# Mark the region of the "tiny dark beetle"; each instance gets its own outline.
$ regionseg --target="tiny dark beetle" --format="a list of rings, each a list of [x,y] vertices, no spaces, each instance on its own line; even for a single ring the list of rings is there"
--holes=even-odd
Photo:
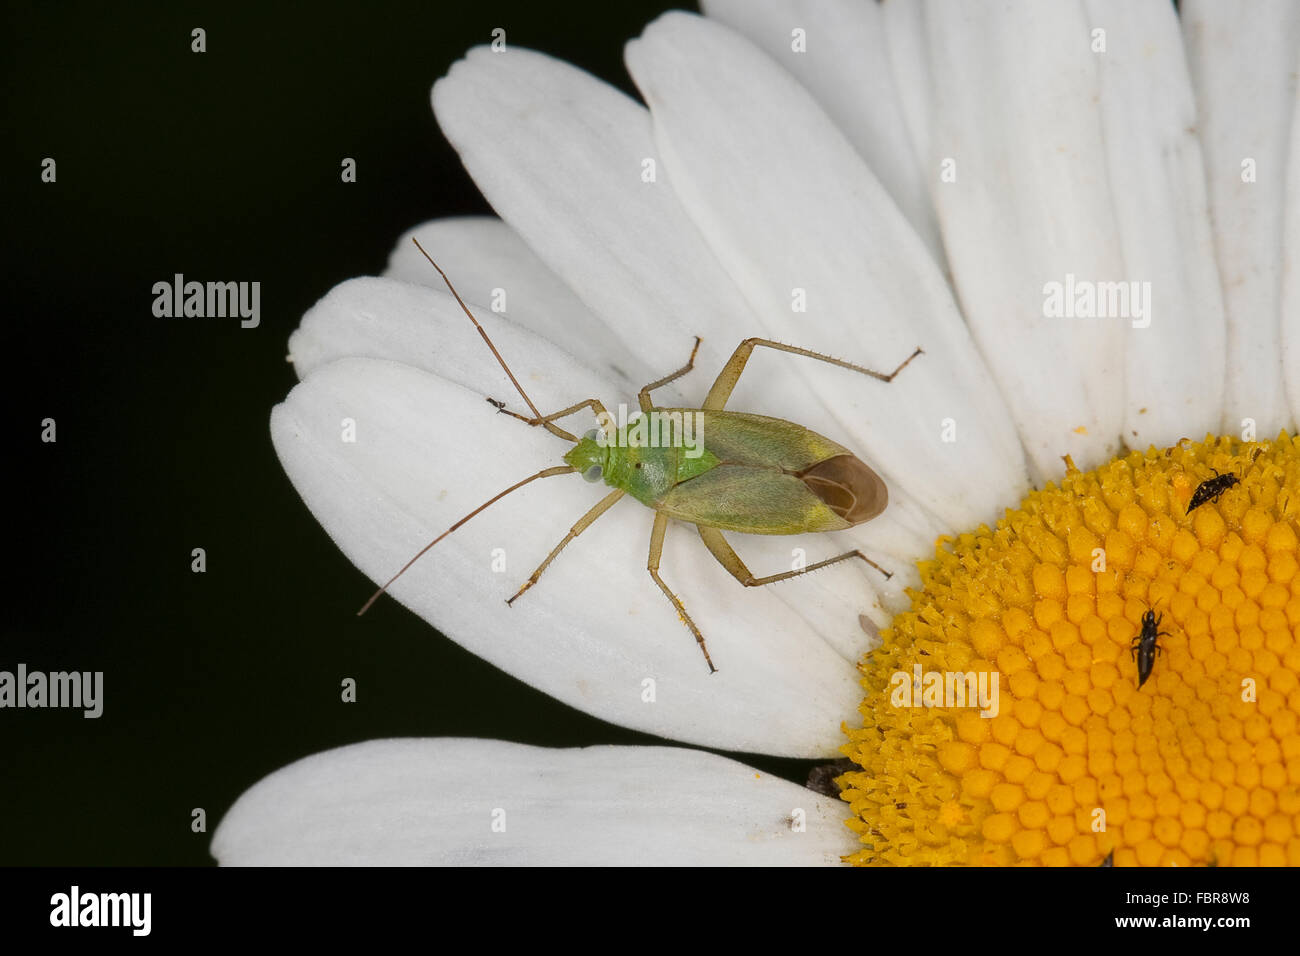
[[[1216,501],[1230,488],[1238,484],[1240,480],[1235,474],[1230,473],[1220,474],[1217,470],[1213,469],[1215,476],[1200,483],[1191,497],[1186,513],[1190,514],[1192,510],[1209,501]]]
[[[1100,868],[1113,868],[1114,864],[1114,850],[1112,849],[1099,865]]]
[[[846,773],[860,769],[852,761],[846,758],[841,758],[833,762],[819,765],[812,768],[809,772],[805,786],[809,789],[824,796],[838,798],[842,789],[834,781]]]
[[[1158,617],[1153,610],[1149,610],[1142,616],[1142,629],[1140,635],[1134,637],[1130,648],[1132,657],[1138,662],[1138,688],[1142,686],[1150,676],[1157,652],[1162,653],[1162,648],[1157,642],[1158,636],[1169,636],[1167,632],[1157,631],[1163,616]]]

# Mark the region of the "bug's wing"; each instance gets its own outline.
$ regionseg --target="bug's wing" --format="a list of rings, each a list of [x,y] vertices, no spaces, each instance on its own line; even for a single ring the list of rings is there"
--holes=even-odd
[[[703,416],[701,438],[706,449],[723,461],[731,463],[758,466],[775,466],[788,471],[802,471],[817,463],[836,456],[852,454],[848,449],[804,427],[782,419],[743,413],[689,410],[683,409],[682,413],[693,412]]]
[[[678,484],[659,500],[655,509],[675,518],[697,524],[745,533],[774,535],[841,530],[852,526],[850,522],[839,516],[799,478],[774,469],[724,463],[699,476]]]
[[[705,448],[725,464],[749,466],[796,473],[810,493],[845,523],[827,527],[787,528],[776,533],[828,530],[850,527],[869,520],[884,511],[889,498],[884,481],[869,467],[844,447],[804,427],[782,419],[732,412],[703,412],[701,439]],[[816,509],[814,517],[820,523],[821,509]]]

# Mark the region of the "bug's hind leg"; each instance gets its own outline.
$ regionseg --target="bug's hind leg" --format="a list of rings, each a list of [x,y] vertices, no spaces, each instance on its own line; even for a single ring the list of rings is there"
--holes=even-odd
[[[687,363],[681,368],[669,375],[644,386],[639,393],[639,404],[642,411],[648,413],[654,408],[650,398],[650,391],[670,383],[683,376],[692,370],[701,340],[700,336],[696,336],[693,348]]]
[[[792,570],[756,578],[726,540],[721,531],[712,527],[696,526],[703,542],[719,563],[738,581],[746,587],[762,586],[802,575],[854,557],[860,558],[888,578],[892,577],[892,573],[885,570],[856,549],[797,570]]]
[[[505,602],[510,605],[537,582],[544,571],[566,545],[579,535],[613,505],[624,496],[625,492],[620,489],[616,489],[591,508],[570,530],[557,546],[549,553],[547,557],[513,596]]]
[[[868,375],[886,383],[891,382],[914,358],[923,353],[920,346],[891,373],[878,372],[828,355],[762,338],[748,338],[741,343],[723,368],[710,390],[702,406],[702,410],[720,410],[724,408],[741,375],[754,348],[759,345],[811,358]]]
[[[647,563],[647,569],[652,578],[677,611],[680,618],[693,633],[709,667],[711,673],[715,673],[717,669],[712,662],[702,634],[687,612],[679,598],[670,590],[660,576],[659,571],[663,542],[668,522],[667,515],[657,513],[653,525]]]

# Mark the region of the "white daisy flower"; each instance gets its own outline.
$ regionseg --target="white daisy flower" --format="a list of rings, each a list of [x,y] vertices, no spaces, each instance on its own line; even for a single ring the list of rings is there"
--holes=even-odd
[[[478,334],[409,238],[416,235],[450,277],[524,388],[544,414],[592,397],[633,407],[639,387],[680,367],[700,335],[694,371],[654,394],[658,405],[697,407],[737,343],[757,335],[889,371],[920,345],[925,351],[890,384],[773,350],[757,350],[727,407],[795,421],[851,449],[888,483],[889,509],[877,519],[832,535],[738,536],[731,542],[755,574],[772,574],[856,548],[895,574],[888,580],[862,562],[845,562],[774,587],[740,588],[686,524],[669,527],[660,571],[701,629],[717,674],[645,569],[653,512],[628,498],[591,524],[512,607],[505,601],[604,491],[570,476],[530,483],[455,530],[393,583],[388,594],[484,660],[590,715],[688,745],[833,760],[862,698],[858,665],[877,629],[908,608],[938,537],[992,524],[1033,487],[1062,476],[1061,456],[1090,469],[1122,452],[1245,427],[1274,436],[1300,415],[1300,272],[1300,124],[1295,83],[1300,17],[1290,3],[1261,3],[1248,18],[1227,4],[1146,2],[901,3],[708,0],[702,16],[669,12],[628,45],[625,60],[645,106],[571,66],[530,50],[475,48],[432,89],[435,117],[500,219],[440,219],[399,240],[385,277],[345,281],[308,312],[289,344],[300,383],[271,415],[274,448],[303,500],[347,557],[378,584],[486,498],[551,465],[571,446],[493,409],[487,397],[528,413]],[[709,754],[659,747],[549,751],[489,740],[377,741],[315,756],[273,774],[240,798],[213,839],[220,863],[387,862],[834,862],[858,848],[846,805]],[[1052,315],[1054,294],[1071,311],[1087,284],[1125,284],[1125,315]],[[595,424],[585,412],[559,424],[578,434]]]

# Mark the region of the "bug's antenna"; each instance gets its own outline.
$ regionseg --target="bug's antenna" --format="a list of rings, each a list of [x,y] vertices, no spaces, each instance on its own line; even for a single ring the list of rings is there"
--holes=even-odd
[[[413,557],[391,578],[375,592],[357,613],[357,617],[363,615],[379,597],[421,557],[435,545],[475,516],[508,494],[533,481],[541,478],[570,473],[576,470],[567,464],[546,469],[527,478],[509,487],[463,517],[423,548]]]
[[[462,310],[471,321],[514,386],[533,414],[535,421],[543,417],[514,375],[492,342],[484,329],[468,308],[443,270],[436,263],[413,235],[412,240],[421,253],[438,272]],[[555,435],[572,441],[572,437],[550,421],[540,423]]]

